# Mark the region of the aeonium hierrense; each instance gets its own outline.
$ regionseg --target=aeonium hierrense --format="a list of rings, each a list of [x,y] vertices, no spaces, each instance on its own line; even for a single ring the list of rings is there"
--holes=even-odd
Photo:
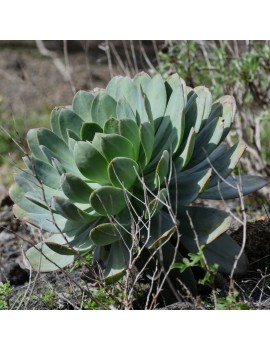
[[[236,185],[240,176],[230,176],[246,147],[241,141],[230,147],[223,143],[231,127],[235,111],[235,102],[233,96],[224,96],[213,103],[211,93],[204,85],[191,89],[176,73],[164,81],[159,74],[152,78],[143,71],[132,79],[118,76],[112,79],[105,89],[90,92],[82,91],[77,92],[70,107],[55,108],[51,115],[51,129],[41,128],[30,130],[26,136],[31,154],[23,158],[27,168],[15,174],[15,182],[9,193],[15,203],[14,210],[15,215],[36,227],[52,234],[47,241],[29,249],[26,254],[30,263],[37,271],[51,271],[68,266],[77,257],[94,250],[94,261],[103,262],[102,278],[106,283],[116,281],[123,276],[138,251],[143,247],[147,257],[162,248],[163,264],[168,270],[172,261],[181,262],[183,257],[176,246],[180,240],[187,252],[196,253],[199,245],[204,245],[204,254],[209,264],[218,264],[220,272],[229,273],[240,248],[232,238],[225,233],[231,222],[228,214],[218,209],[191,205],[195,199],[229,199],[239,197],[239,190]],[[259,176],[241,176],[242,193],[246,195],[263,187],[267,182]],[[175,271],[188,286],[195,287],[195,281],[191,268],[182,273]],[[247,258],[243,254],[238,263],[236,272],[241,273],[247,268]],[[197,236],[197,244],[194,238],[194,231]]]

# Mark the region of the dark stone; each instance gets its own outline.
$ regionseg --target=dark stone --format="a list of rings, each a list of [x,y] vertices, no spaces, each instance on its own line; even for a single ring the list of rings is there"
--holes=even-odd
[[[8,196],[5,196],[2,200],[0,204],[0,207],[8,206],[12,206],[14,203],[10,197],[11,196],[6,195]]]
[[[176,303],[169,305],[159,309],[160,310],[197,310],[200,308],[198,308],[193,304],[186,302],[176,302]]]
[[[246,238],[245,252],[248,258],[250,265],[251,270],[261,269],[265,269],[265,267],[270,267],[270,222],[267,220],[263,221],[257,221],[254,223],[247,223]],[[238,230],[231,235],[234,240],[241,246],[242,244],[243,229],[241,226]]]
[[[19,264],[16,263],[12,264],[6,276],[6,279],[11,282],[9,283],[14,286],[21,285],[28,281],[29,281],[29,273],[25,270],[21,268]]]

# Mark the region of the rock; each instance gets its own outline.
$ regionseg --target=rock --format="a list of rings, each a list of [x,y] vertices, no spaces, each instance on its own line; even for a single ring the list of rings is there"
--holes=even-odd
[[[197,310],[200,309],[195,306],[195,305],[188,302],[176,302],[176,303],[169,305],[159,309],[160,310]]]
[[[251,270],[261,269],[265,269],[265,267],[270,267],[270,222],[267,220],[261,220],[253,223],[248,222],[247,224],[245,252],[249,260]],[[234,240],[241,246],[242,243],[243,229],[241,226],[238,230],[231,235]]]
[[[9,283],[14,286],[21,285],[28,281],[29,279],[29,273],[25,270],[21,268],[19,264],[15,263],[10,266],[9,270],[6,275],[6,279],[11,282]]]
[[[14,203],[8,194],[7,196],[6,196],[1,200],[0,207],[8,206],[12,206]]]
[[[3,243],[14,238],[14,234],[6,231],[2,231],[2,233],[0,230],[0,243]]]

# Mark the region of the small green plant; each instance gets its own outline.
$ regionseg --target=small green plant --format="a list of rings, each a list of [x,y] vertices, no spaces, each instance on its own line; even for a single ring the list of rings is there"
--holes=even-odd
[[[239,292],[237,291],[232,292],[234,293],[228,294],[224,297],[217,296],[216,310],[249,310],[251,309],[248,304],[238,300],[239,296]]]
[[[17,217],[52,234],[48,240],[29,249],[26,254],[31,265],[37,270],[45,272],[65,267],[93,250],[93,262],[102,262],[100,269],[103,283],[109,284],[120,280],[132,266],[135,255],[141,254],[140,259],[146,263],[154,256],[159,260],[158,250],[162,250],[163,258],[161,265],[166,273],[174,261],[181,262],[183,257],[171,239],[180,240],[188,252],[196,254],[197,248],[194,239],[194,228],[198,234],[199,245],[205,245],[204,254],[210,264],[218,264],[220,271],[229,273],[240,248],[232,238],[224,233],[230,226],[230,215],[217,209],[194,206],[192,202],[199,197],[207,199],[229,199],[239,197],[238,176],[234,178],[230,175],[247,146],[240,142],[229,148],[223,142],[229,132],[235,112],[235,102],[232,96],[224,96],[213,103],[210,90],[202,86],[191,89],[176,73],[165,80],[159,75],[153,78],[143,72],[131,79],[127,77],[114,77],[104,90],[80,91],[74,97],[72,107],[53,109],[51,117],[51,129],[41,128],[30,130],[26,136],[31,153],[23,158],[27,168],[15,174],[15,182],[9,193],[15,203],[14,212]],[[259,189],[267,183],[263,178],[254,176],[241,176],[241,182],[244,195]],[[195,292],[196,282],[190,266],[182,273],[174,269],[169,278],[177,285],[179,278]],[[236,273],[244,272],[248,264],[244,253],[238,261]]]
[[[55,305],[57,301],[57,297],[53,289],[51,288],[49,289],[47,289],[39,298],[45,305],[48,309],[52,309]]]
[[[80,259],[81,258],[77,258],[74,262],[73,266],[72,266],[70,271],[73,271],[78,269],[84,267],[86,263],[91,266],[92,264],[93,266],[93,253],[91,252],[89,252]]]
[[[47,309],[53,309],[55,306],[57,302],[57,295],[54,290],[53,288],[46,288],[46,286],[43,286],[42,288],[42,292],[37,295],[36,294],[32,296],[31,295],[31,300],[36,301],[40,301],[44,304]]]
[[[13,290],[14,289],[10,286],[10,282],[8,282],[4,283],[0,282],[0,310],[5,310],[9,309],[9,304],[10,296]]]
[[[187,258],[183,258],[182,262],[173,264],[171,267],[173,269],[179,269],[183,273],[187,269],[193,267],[198,267],[202,268],[205,272],[204,277],[197,282],[203,286],[207,286],[212,289],[212,294],[210,297],[210,301],[214,300],[213,306],[204,300],[201,301],[202,305],[205,305],[209,307],[212,307],[217,310],[249,310],[250,308],[248,304],[238,301],[239,296],[239,292],[235,290],[224,295],[224,292],[222,292],[223,296],[219,296],[220,290],[215,288],[215,279],[218,272],[218,264],[208,265],[205,259],[203,249],[204,251],[205,246],[201,245],[198,252],[195,254],[189,253]]]
[[[182,263],[174,263],[171,267],[172,269],[176,268],[180,269],[181,273],[183,273],[186,269],[194,267],[201,267],[205,272],[205,274],[203,278],[198,281],[198,283],[202,285],[209,286],[210,288],[214,288],[214,282],[216,275],[218,271],[218,264],[212,264],[208,265],[205,259],[203,249],[204,251],[205,245],[200,245],[199,250],[196,254],[192,253],[188,253],[188,257],[183,258]]]
[[[117,286],[113,289],[113,293],[108,293],[108,288],[104,287],[100,287],[92,291],[93,295],[96,299],[97,300],[92,300],[88,298],[84,299],[83,303],[82,304],[83,309],[92,310],[97,310],[104,309],[104,307],[106,307],[110,309],[115,308],[117,309],[117,300],[123,298],[123,293],[121,289],[117,288]]]

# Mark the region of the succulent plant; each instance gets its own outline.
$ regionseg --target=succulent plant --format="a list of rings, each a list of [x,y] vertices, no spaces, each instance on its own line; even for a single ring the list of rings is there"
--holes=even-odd
[[[26,255],[31,265],[39,271],[52,271],[70,264],[79,255],[83,255],[94,249],[94,261],[104,261],[103,279],[108,282],[116,281],[125,274],[137,246],[143,246],[147,252],[162,249],[164,265],[169,268],[173,258],[178,262],[183,259],[180,250],[174,250],[178,239],[187,252],[198,252],[198,243],[205,246],[204,253],[209,263],[217,263],[221,272],[229,273],[240,248],[226,232],[230,224],[230,215],[218,209],[191,205],[197,198],[210,199],[228,199],[240,197],[236,182],[240,179],[230,175],[246,148],[241,141],[228,148],[224,141],[231,127],[235,111],[235,102],[233,96],[224,96],[213,103],[209,90],[202,85],[191,90],[176,73],[164,81],[160,75],[152,77],[142,72],[132,79],[118,76],[112,79],[104,90],[96,90],[92,92],[80,91],[75,94],[71,107],[54,108],[51,115],[51,130],[43,128],[29,130],[27,137],[30,155],[23,157],[27,168],[15,174],[15,182],[10,191],[11,197],[15,203],[14,212],[17,217],[51,234],[47,240],[29,249]],[[263,187],[267,181],[257,176],[241,176],[242,193],[246,195]],[[243,272],[248,265],[246,256],[242,255],[238,263],[237,272]],[[190,269],[180,276],[192,286],[194,278]],[[199,239],[197,244],[194,239],[194,231]]]

